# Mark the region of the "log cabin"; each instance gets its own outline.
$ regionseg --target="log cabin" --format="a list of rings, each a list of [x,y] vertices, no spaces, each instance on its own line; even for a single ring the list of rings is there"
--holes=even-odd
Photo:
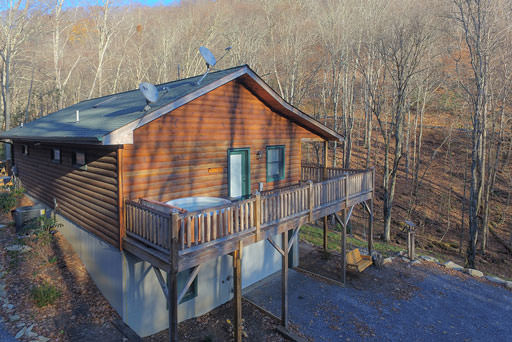
[[[36,120],[2,133],[0,139],[12,145],[12,158],[19,178],[30,196],[54,209],[62,225],[61,232],[79,255],[97,286],[128,325],[140,336],[147,336],[170,327],[170,340],[177,340],[177,322],[201,315],[232,299],[237,305],[235,317],[236,333],[240,334],[241,313],[239,309],[242,289],[280,270],[285,274],[288,266],[298,264],[298,235],[301,225],[344,210],[345,217],[341,223],[346,225],[355,204],[363,204],[368,209],[370,233],[373,207],[374,170],[349,170],[327,167],[328,141],[343,141],[343,137],[286,102],[246,65],[210,73],[199,83],[201,75],[158,85],[159,99],[149,104],[140,91],[134,90],[83,101]],[[324,141],[324,166],[302,166],[303,143]],[[283,305],[283,322],[285,326],[287,309]]]

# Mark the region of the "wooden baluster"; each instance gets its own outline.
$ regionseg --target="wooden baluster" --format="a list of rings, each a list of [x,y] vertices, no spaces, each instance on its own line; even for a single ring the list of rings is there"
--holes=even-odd
[[[241,225],[241,231],[247,229],[246,213],[246,209],[245,204],[241,204],[240,207],[241,210],[240,215],[241,216],[240,219],[242,224]]]
[[[205,238],[204,221],[204,214],[199,214],[201,215],[198,215],[199,228],[199,232],[200,242],[203,243],[205,242]]]
[[[313,213],[314,203],[313,182],[311,181],[309,181],[308,192],[309,190],[309,220],[311,224],[313,221]]]
[[[194,221],[194,245],[198,245],[200,242],[200,238],[199,221],[199,217],[200,216],[196,215],[194,217],[193,223]]]
[[[161,237],[159,226],[160,220],[160,215],[154,214],[153,220],[155,233],[155,244],[160,245]]]
[[[185,227],[186,223],[184,218],[185,217],[181,218],[179,225],[180,229],[179,235],[180,239],[181,250],[185,249]],[[169,232],[169,237],[171,236],[171,232]],[[169,218],[169,222],[171,221]],[[170,246],[169,244],[169,248],[171,248]]]
[[[255,235],[256,242],[260,240],[261,217],[262,216],[261,207],[261,196],[259,192],[256,192],[256,197],[254,209],[254,214],[256,230],[256,237]]]
[[[228,235],[232,234],[232,232],[229,226],[229,222],[227,212],[227,208],[222,210],[222,215],[224,223],[225,234]]]
[[[246,224],[245,229],[249,229],[249,228],[251,225],[249,219],[249,204],[247,203],[245,203],[245,210]]]
[[[191,247],[192,239],[192,217],[188,215],[186,223],[187,234],[186,239],[187,247]]]
[[[239,206],[235,206],[233,207],[234,213],[234,224],[236,228],[237,233],[238,232],[241,230],[240,221],[240,211]]]
[[[286,216],[286,201],[285,194],[281,193],[280,194],[280,212],[278,220]]]
[[[234,233],[236,232],[236,228],[234,224],[233,217],[233,211],[232,207],[229,207],[228,210],[228,214],[229,226],[232,233]]]
[[[218,210],[218,216],[217,214],[218,222],[219,237],[225,237],[226,235],[226,233],[224,225],[223,214],[221,210]]]
[[[217,238],[217,212],[215,211],[212,212],[212,218],[211,216],[212,222],[212,240],[216,240]]]
[[[205,214],[206,228],[206,242],[212,241],[211,240],[212,235],[211,228],[211,212],[209,212]]]

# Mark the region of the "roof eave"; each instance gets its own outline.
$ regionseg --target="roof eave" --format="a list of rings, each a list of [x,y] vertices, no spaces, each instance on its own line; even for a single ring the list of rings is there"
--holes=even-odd
[[[308,115],[304,113],[287,102],[277,93],[261,78],[249,68],[248,69],[247,76],[249,76],[251,80],[255,82],[253,85],[248,79],[243,79],[244,84],[252,90],[258,92],[257,86],[258,87],[266,92],[271,98],[261,99],[276,111],[284,114],[291,120],[295,122],[326,140],[331,141],[344,141],[344,137],[335,131],[329,128]]]
[[[12,136],[10,137],[0,137],[0,141],[7,143],[19,142],[21,141],[34,142],[57,143],[80,144],[102,145],[101,137],[43,137],[37,136],[39,137],[29,136]]]

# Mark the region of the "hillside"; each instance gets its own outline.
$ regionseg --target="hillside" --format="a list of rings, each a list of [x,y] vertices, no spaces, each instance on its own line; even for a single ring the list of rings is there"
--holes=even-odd
[[[438,127],[424,129],[423,152],[423,163],[419,171],[424,177],[419,187],[416,203],[411,195],[412,185],[412,170],[407,178],[404,163],[401,164],[396,189],[395,203],[392,214],[392,242],[399,244],[406,248],[406,234],[401,232],[405,220],[410,220],[417,224],[417,239],[418,247],[464,264],[467,245],[469,237],[467,212],[464,218],[464,225],[462,229],[462,207],[464,191],[464,171],[467,175],[466,202],[469,195],[469,168],[464,166],[468,164],[466,149],[470,146],[469,133],[454,130],[450,139],[446,140],[450,129]],[[512,278],[512,256],[502,242],[510,242],[512,235],[512,210],[510,189],[511,171],[510,164],[507,169],[500,171],[497,176],[496,188],[491,199],[491,217],[490,225],[494,233],[489,235],[487,254],[477,254],[477,268],[489,273],[510,279]],[[377,170],[377,180],[375,238],[378,239],[383,230],[382,211],[382,169],[383,161],[382,144],[375,151]],[[364,167],[366,152],[363,146],[355,144],[352,166]],[[361,210],[357,210],[354,218],[356,235],[362,232],[360,225],[366,223],[366,214]],[[459,253],[462,232],[462,253]]]

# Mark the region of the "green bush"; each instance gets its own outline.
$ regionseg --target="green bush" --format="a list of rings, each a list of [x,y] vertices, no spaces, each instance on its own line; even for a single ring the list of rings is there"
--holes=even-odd
[[[9,187],[6,192],[1,192],[0,195],[0,213],[5,214],[9,213],[16,205],[18,199],[19,199],[23,196],[24,190],[23,188]]]
[[[33,287],[31,291],[31,296],[35,303],[38,307],[42,307],[54,304],[57,299],[61,297],[60,291],[54,286],[45,282],[43,284]]]
[[[50,232],[56,228],[63,226],[62,224],[57,222],[56,218],[52,217],[47,217],[46,215],[42,215],[40,216],[32,219],[26,223],[25,228],[25,229],[30,230],[35,230],[47,232]]]

